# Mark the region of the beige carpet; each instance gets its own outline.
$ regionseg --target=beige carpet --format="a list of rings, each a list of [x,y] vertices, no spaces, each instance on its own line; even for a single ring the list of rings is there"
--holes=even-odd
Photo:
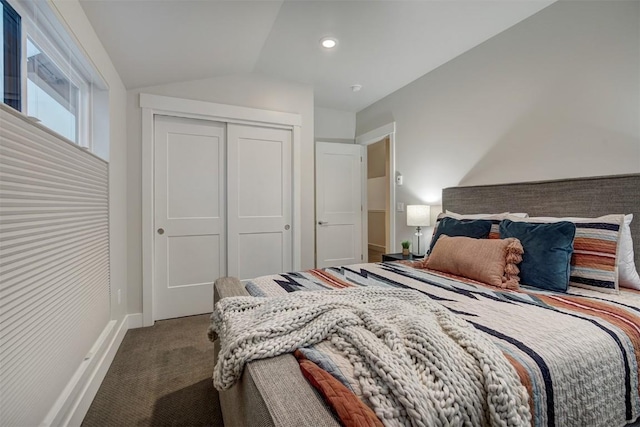
[[[213,360],[213,344],[208,340],[206,333],[209,322],[209,314],[189,317],[159,321],[152,327],[129,330],[83,422],[83,426],[223,426],[217,393],[212,384]]]

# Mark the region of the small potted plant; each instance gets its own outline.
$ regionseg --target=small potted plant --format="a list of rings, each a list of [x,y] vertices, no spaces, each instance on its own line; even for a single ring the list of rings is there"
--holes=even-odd
[[[408,256],[410,252],[409,251],[410,246],[411,242],[407,240],[401,242],[402,250],[402,255],[404,256]]]

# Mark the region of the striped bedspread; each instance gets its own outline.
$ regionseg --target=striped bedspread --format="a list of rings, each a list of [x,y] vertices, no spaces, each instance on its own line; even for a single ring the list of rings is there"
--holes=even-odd
[[[358,286],[378,286],[416,289],[443,305],[490,337],[517,371],[522,383],[529,391],[533,426],[623,426],[638,419],[640,412],[640,292],[623,291],[618,295],[605,294],[573,287],[565,294],[538,291],[524,287],[517,291],[500,290],[466,279],[395,263],[363,264],[261,277],[246,283],[246,289],[252,296],[274,296],[296,291],[327,290]],[[333,351],[331,346],[320,344],[304,350],[305,356],[315,361],[358,395],[361,391],[353,376],[353,368],[345,358]]]

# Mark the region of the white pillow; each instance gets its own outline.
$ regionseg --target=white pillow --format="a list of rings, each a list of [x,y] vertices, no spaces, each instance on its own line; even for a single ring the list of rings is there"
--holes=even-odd
[[[633,245],[630,225],[633,219],[633,213],[625,215],[620,237],[618,260],[619,284],[622,287],[630,288],[640,290],[640,276],[635,265]]]
[[[512,213],[506,212],[495,214],[460,214],[447,210],[446,210],[445,214],[454,218],[459,219],[503,219],[510,215],[521,218],[527,218],[529,214],[525,213]]]

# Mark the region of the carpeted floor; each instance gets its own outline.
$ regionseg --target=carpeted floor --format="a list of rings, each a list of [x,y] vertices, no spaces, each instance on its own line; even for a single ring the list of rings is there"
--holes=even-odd
[[[212,384],[213,362],[213,344],[208,340],[206,333],[209,322],[209,314],[155,322],[153,327],[134,329],[128,331],[102,384],[83,422],[84,427],[124,426],[222,426],[222,417],[219,406],[217,393]]]

